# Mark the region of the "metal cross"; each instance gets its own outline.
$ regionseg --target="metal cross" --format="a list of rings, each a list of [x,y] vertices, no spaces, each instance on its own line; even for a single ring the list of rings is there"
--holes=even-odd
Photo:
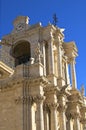
[[[58,21],[58,19],[55,13],[53,16],[53,25],[56,26]]]

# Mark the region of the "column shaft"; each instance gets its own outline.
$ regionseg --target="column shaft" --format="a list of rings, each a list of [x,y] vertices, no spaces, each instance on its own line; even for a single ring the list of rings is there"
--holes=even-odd
[[[57,124],[58,126],[57,113],[57,107],[56,106],[52,106],[50,107],[51,115],[51,124],[50,122],[51,126],[51,130],[58,130]]]
[[[60,130],[66,130],[66,121],[65,112],[63,111],[64,112],[60,112],[59,116],[60,114]]]
[[[77,88],[76,77],[75,64],[75,59],[71,59],[71,65],[70,63],[71,67],[71,74],[72,86],[73,89]]]
[[[29,98],[28,107],[28,123],[27,130],[32,130],[32,104],[30,99]]]
[[[68,67],[68,63],[66,61],[66,84],[70,84],[69,72]]]
[[[59,107],[58,108],[59,114],[60,126],[60,130],[66,130],[66,113],[65,115],[66,107],[66,96],[60,93],[58,101],[59,103]]]
[[[74,121],[74,130],[80,130],[80,120],[77,118],[75,118]]]
[[[37,123],[36,127],[37,125],[37,130],[44,130],[44,124],[43,111],[43,102],[41,101],[37,101],[37,107],[36,120],[36,125]]]
[[[47,110],[44,110],[44,130],[49,130],[49,116]]]
[[[68,118],[67,125],[67,130],[73,130],[73,123],[72,119]]]
[[[53,40],[51,40],[53,39],[49,40],[48,45],[49,46],[48,50],[49,62],[49,74],[54,74],[54,60],[53,47]]]
[[[43,59],[44,71],[44,75],[46,75],[46,61],[45,48],[45,43],[43,43]]]
[[[58,66],[57,64],[58,68],[58,77],[62,77],[62,58],[60,45],[58,45],[57,50],[57,60]],[[60,44],[60,43],[59,42],[59,44]]]

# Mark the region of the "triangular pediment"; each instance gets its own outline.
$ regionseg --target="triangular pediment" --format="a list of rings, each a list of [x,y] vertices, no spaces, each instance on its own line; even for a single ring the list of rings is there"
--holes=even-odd
[[[1,61],[0,62],[0,79],[3,79],[8,77],[13,74],[14,70],[5,64]]]

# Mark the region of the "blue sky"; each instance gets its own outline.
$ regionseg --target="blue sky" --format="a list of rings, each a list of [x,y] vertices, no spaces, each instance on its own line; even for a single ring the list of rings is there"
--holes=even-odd
[[[41,21],[43,26],[47,25],[50,20],[51,24],[53,20],[52,17],[54,13],[56,13],[58,18],[58,21],[57,26],[62,27],[60,28],[65,28],[65,33],[64,31],[65,37],[65,41],[75,41],[78,49],[78,53],[79,55],[76,60],[76,66],[78,87],[79,89],[82,83],[86,86],[86,47],[85,39],[86,37],[86,0],[0,0],[0,39],[6,34],[10,33],[12,31],[13,27],[12,22],[16,17],[17,16],[22,15],[29,16],[30,18],[30,24],[34,24]]]

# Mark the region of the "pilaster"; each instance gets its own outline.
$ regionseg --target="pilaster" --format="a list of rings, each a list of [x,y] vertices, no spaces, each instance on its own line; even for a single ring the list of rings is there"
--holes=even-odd
[[[48,104],[44,104],[44,130],[49,130],[49,109],[47,105]]]
[[[58,130],[58,126],[56,125],[58,125],[57,114],[57,103],[51,103],[53,104],[49,104],[49,109],[50,107],[51,114],[50,119],[51,117],[50,121],[51,119],[51,130]]]
[[[58,59],[57,58],[58,64],[58,77],[62,77],[62,52],[61,48],[62,50],[62,46],[59,35],[58,37],[58,41],[57,39],[58,46],[57,47]]]
[[[16,98],[15,101],[15,102],[19,109],[22,108],[22,113],[21,111],[22,119],[22,130],[32,130],[32,109],[33,97],[31,96],[20,96]]]
[[[46,57],[45,44],[47,43],[44,42],[42,43],[43,47],[43,59],[44,71],[44,75],[46,75],[46,59],[47,61]]]
[[[52,33],[51,36],[49,40],[48,41],[48,48],[49,46],[48,51],[49,63],[49,75],[55,74],[54,73],[54,60],[53,47],[53,41],[54,43],[53,39],[54,40],[52,36]]]
[[[49,118],[50,121],[49,123],[50,125],[50,129],[53,130],[58,130],[58,126],[57,113],[57,108],[58,106],[56,94],[56,90],[55,86],[53,86],[49,85],[49,87],[48,85],[46,89],[45,87],[45,95],[46,99],[45,100],[45,105],[46,103],[50,111],[50,117],[49,115],[50,120]]]
[[[58,100],[59,106],[58,107],[59,115],[60,125],[60,129],[62,130],[66,130],[66,113],[65,115],[66,109],[66,99],[65,95],[61,94],[60,93]]]
[[[65,115],[67,116],[67,120],[66,125],[67,130],[73,130],[73,120],[70,114],[69,115]]]
[[[36,123],[37,125],[36,126],[37,130],[44,130],[44,123],[43,110],[43,103],[44,97],[40,95],[38,97],[37,95],[34,99],[35,103],[36,101],[37,107],[36,119]]]

